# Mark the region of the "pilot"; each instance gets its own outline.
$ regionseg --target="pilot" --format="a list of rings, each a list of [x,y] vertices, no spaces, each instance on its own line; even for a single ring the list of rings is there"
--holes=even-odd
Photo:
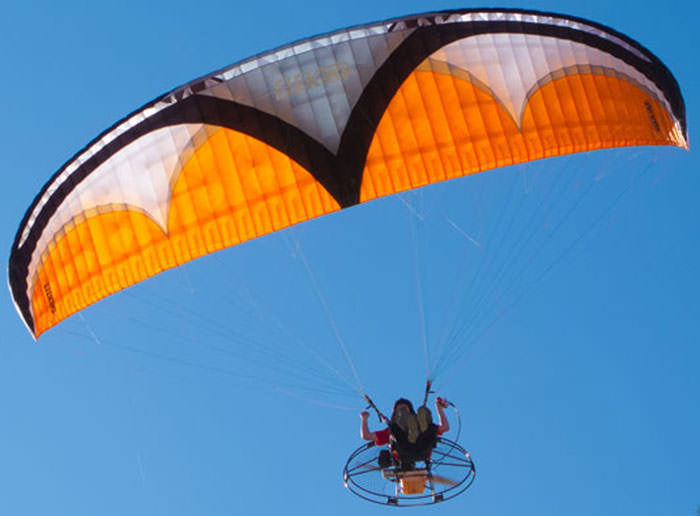
[[[369,412],[365,411],[361,412],[361,438],[368,441],[374,441],[375,445],[380,446],[388,444],[393,454],[383,450],[380,454],[380,468],[389,467],[394,459],[402,469],[412,469],[417,461],[428,459],[438,437],[448,431],[450,427],[444,410],[447,406],[447,401],[438,397],[435,402],[439,418],[439,426],[433,423],[431,411],[424,405],[415,412],[411,402],[404,398],[398,399],[394,404],[392,415],[386,429],[370,432],[368,424]]]

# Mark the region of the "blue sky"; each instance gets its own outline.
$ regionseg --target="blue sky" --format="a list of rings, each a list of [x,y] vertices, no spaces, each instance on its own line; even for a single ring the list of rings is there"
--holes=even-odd
[[[671,149],[627,149],[547,161],[468,181],[458,181],[348,210],[186,265],[91,307],[33,342],[14,311],[9,295],[0,296],[0,486],[0,514],[131,515],[373,513],[390,509],[367,505],[346,493],[339,474],[346,457],[358,444],[358,412],[363,408],[344,346],[364,387],[385,408],[398,396],[420,397],[426,376],[421,321],[425,322],[431,360],[455,351],[464,357],[441,368],[436,387],[461,408],[461,443],[472,452],[478,468],[476,483],[464,496],[430,510],[446,514],[693,515],[700,505],[700,410],[700,347],[698,161],[697,153]],[[0,30],[3,51],[0,142],[4,159],[0,243],[7,256],[17,227],[32,198],[57,168],[103,129],[152,98],[198,76],[286,42],[354,24],[423,11],[478,6],[412,1],[243,4],[213,1],[197,8],[191,2],[29,3],[3,6]],[[537,2],[499,4],[505,7],[524,7],[578,15],[610,26],[640,41],[666,63],[682,86],[693,145],[700,77],[697,67],[696,3]],[[566,220],[554,236],[533,240],[529,252],[544,247],[503,298],[488,271],[474,279],[471,257],[477,248],[454,227],[467,232],[499,259],[517,263],[520,251],[497,244],[508,233],[494,222],[502,211],[519,225],[522,194],[542,188],[562,169],[580,177],[584,190],[575,190],[535,223],[546,225]],[[476,310],[480,331],[445,348],[435,344],[443,328],[457,327],[471,312],[470,298],[460,301],[462,287],[486,292],[486,308]],[[472,213],[461,200],[476,190],[486,192],[479,229],[471,232]],[[582,202],[569,218],[568,202]]]

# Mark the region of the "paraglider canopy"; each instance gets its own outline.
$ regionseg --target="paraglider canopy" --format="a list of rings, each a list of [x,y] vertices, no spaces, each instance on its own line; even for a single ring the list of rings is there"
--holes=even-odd
[[[106,130],[59,169],[34,200],[22,220],[12,248],[9,265],[9,285],[17,311],[34,338],[92,303],[163,271],[202,256],[346,207],[406,190],[507,165],[576,152],[631,145],[670,145],[688,148],[684,104],[677,83],[661,61],[635,41],[601,25],[573,17],[524,10],[484,9],[427,13],[363,25],[304,40],[249,59],[193,81],[154,100]]]

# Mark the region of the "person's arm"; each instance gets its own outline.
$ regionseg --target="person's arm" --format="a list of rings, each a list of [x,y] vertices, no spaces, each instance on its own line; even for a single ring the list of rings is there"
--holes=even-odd
[[[444,410],[447,406],[447,402],[441,398],[438,397],[436,400],[436,407],[438,414],[440,423],[438,429],[438,434],[443,434],[449,431],[450,427],[446,416]]]
[[[368,441],[376,441],[376,436],[375,432],[371,432],[369,429],[368,422],[370,414],[366,411],[364,411],[360,414],[361,418],[361,430],[360,434],[362,439]]]

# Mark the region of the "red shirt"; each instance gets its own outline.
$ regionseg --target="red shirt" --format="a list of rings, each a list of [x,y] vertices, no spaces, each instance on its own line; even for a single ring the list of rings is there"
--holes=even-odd
[[[380,446],[387,444],[389,439],[390,433],[389,427],[385,429],[381,430],[375,432],[375,445]]]

